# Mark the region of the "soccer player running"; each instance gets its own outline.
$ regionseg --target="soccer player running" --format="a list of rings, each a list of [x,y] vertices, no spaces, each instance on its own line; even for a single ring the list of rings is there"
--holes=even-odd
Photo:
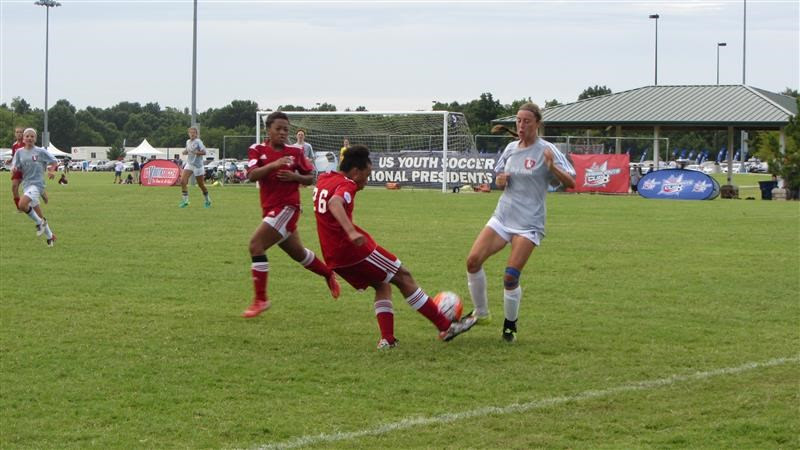
[[[518,315],[522,291],[518,282],[523,269],[535,247],[539,246],[544,235],[546,211],[545,203],[546,193],[551,182],[558,182],[568,187],[575,187],[575,172],[568,160],[553,144],[544,140],[537,135],[542,116],[539,107],[531,102],[521,105],[516,116],[516,126],[519,139],[508,144],[495,166],[496,185],[504,190],[492,216],[473,244],[466,262],[469,290],[475,310],[470,315],[474,316],[480,324],[486,324],[491,319],[488,304],[486,276],[483,269],[483,263],[510,243],[511,249],[503,279],[505,319],[501,335],[505,341],[512,342],[516,339]]]
[[[364,188],[372,168],[368,147],[360,145],[354,145],[349,147],[340,163],[339,170],[321,174],[313,194],[314,207],[320,244],[326,264],[356,289],[361,291],[371,286],[375,291],[374,309],[381,335],[377,349],[387,349],[395,346],[393,307],[391,297],[392,290],[390,283],[398,287],[409,305],[433,323],[439,331],[439,338],[448,341],[471,328],[475,322],[475,317],[468,317],[452,322],[443,315],[436,305],[417,284],[410,273],[396,256],[379,246],[367,232],[352,223],[352,216],[356,192]]]
[[[33,128],[26,128],[23,134],[24,147],[15,152],[12,162],[13,169],[18,171],[22,174],[23,194],[19,200],[18,210],[28,215],[35,222],[37,236],[45,234],[48,246],[53,248],[56,238],[52,232],[47,221],[40,208],[39,201],[45,190],[44,173],[46,169],[49,177],[53,179],[58,164],[57,160],[49,152],[43,148],[35,146],[37,134]]]
[[[271,303],[267,295],[267,283],[269,267],[266,250],[276,244],[293,259],[309,270],[325,278],[332,296],[337,299],[341,291],[334,272],[318,259],[312,251],[304,247],[297,230],[297,223],[300,212],[299,184],[310,185],[313,179],[311,163],[306,159],[301,148],[287,145],[289,126],[288,116],[284,112],[275,111],[267,117],[266,123],[269,140],[269,144],[255,144],[249,148],[247,173],[249,181],[258,181],[263,219],[250,240],[249,247],[252,262],[251,269],[254,286],[255,296],[252,304],[242,315],[246,318],[255,317],[270,307]]]
[[[22,180],[23,176],[21,172],[17,170],[12,170],[12,194],[15,205],[18,209],[20,199],[19,190],[19,186]],[[12,145],[11,149],[12,153],[12,159],[17,150],[24,147],[23,136],[24,127],[15,127],[15,141]]]
[[[211,208],[211,202],[209,194],[204,182],[204,178],[205,172],[203,160],[206,153],[206,149],[202,141],[198,136],[198,130],[195,126],[187,129],[189,138],[186,142],[186,146],[182,154],[187,155],[187,160],[183,168],[181,179],[182,199],[179,205],[181,209],[189,206],[188,182],[190,176],[194,174],[198,186],[201,190],[205,198],[204,207]]]

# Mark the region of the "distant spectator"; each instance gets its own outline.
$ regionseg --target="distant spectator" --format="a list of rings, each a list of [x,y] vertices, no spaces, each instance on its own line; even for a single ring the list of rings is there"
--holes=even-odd
[[[178,154],[175,154],[173,159],[173,163],[174,163],[180,168],[184,167],[183,166],[183,164]]]
[[[124,170],[124,164],[121,158],[115,163],[114,169],[115,173],[114,183],[118,183],[121,184],[122,182],[122,173]]]
[[[340,164],[344,157],[344,154],[350,145],[349,141],[346,137],[343,141],[343,145],[340,150],[339,159]]]
[[[139,174],[140,169],[140,165],[137,159],[134,159],[133,164],[133,168],[134,182],[139,184],[140,180],[140,172]]]
[[[128,174],[126,179],[124,180],[123,184],[132,184],[134,183],[134,179],[132,174]]]
[[[312,167],[314,167],[315,155],[311,144],[306,142],[305,141],[305,134],[303,130],[299,130],[296,135],[296,141],[295,145],[303,149],[304,156],[310,160]]]
[[[634,193],[638,192],[638,183],[642,176],[640,166],[634,165],[631,169],[630,175],[631,185],[631,189]]]
[[[58,181],[58,184],[63,185],[69,184],[68,183],[68,179],[67,179],[65,174],[63,173],[62,173]]]

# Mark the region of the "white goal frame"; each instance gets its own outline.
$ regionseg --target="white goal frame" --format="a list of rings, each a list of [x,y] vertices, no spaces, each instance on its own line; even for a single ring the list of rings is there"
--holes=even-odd
[[[447,186],[448,148],[448,126],[451,112],[447,111],[283,111],[290,119],[293,114],[310,116],[309,115],[329,116],[334,115],[425,115],[432,116],[441,115],[443,128],[442,137],[442,167],[442,192],[448,192]],[[256,136],[258,144],[262,142],[261,133],[261,128],[263,124],[262,117],[266,117],[275,111],[262,111],[260,110],[256,112]],[[463,115],[462,113],[454,113],[456,114]]]

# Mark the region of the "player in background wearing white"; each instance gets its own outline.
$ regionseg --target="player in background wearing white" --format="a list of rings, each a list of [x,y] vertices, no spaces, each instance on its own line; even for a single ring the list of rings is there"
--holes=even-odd
[[[19,200],[18,209],[29,216],[35,222],[37,236],[45,234],[49,248],[55,245],[56,236],[52,232],[47,221],[40,208],[39,201],[45,190],[44,174],[46,169],[50,180],[54,177],[58,162],[46,149],[35,146],[37,134],[33,128],[26,128],[23,134],[24,147],[16,151],[12,160],[12,167],[22,173],[23,194]]]
[[[483,267],[485,261],[510,243],[511,247],[503,280],[505,320],[503,326],[502,337],[509,343],[516,339],[518,315],[522,292],[519,283],[521,273],[535,247],[539,246],[545,232],[546,207],[545,202],[548,186],[554,181],[570,188],[575,186],[575,172],[568,160],[554,145],[540,138],[538,132],[542,117],[539,107],[531,102],[520,106],[516,119],[516,126],[519,140],[509,143],[495,165],[496,176],[495,183],[504,191],[492,216],[473,244],[466,262],[469,291],[475,308],[472,313],[480,324],[487,324],[490,318],[486,278]]]
[[[304,154],[311,162],[313,168],[314,162],[316,157],[311,144],[305,141],[305,133],[303,130],[299,130],[296,134],[296,141],[295,145],[303,149]]]
[[[198,137],[198,130],[195,126],[187,129],[189,138],[186,143],[186,147],[182,154],[188,156],[183,168],[181,179],[182,199],[179,205],[180,209],[189,206],[188,181],[191,175],[194,174],[198,186],[201,190],[205,198],[204,207],[211,208],[211,202],[209,194],[204,182],[205,171],[203,162],[206,154],[206,149],[202,141]]]

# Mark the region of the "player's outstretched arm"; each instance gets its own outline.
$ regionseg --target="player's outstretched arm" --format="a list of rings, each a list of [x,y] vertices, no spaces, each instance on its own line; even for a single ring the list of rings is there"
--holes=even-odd
[[[544,156],[547,166],[551,173],[553,173],[566,188],[575,188],[575,181],[574,177],[563,169],[560,165],[555,163],[555,156],[549,148],[544,151]]]
[[[363,245],[366,241],[364,235],[357,231],[355,227],[348,217],[344,207],[343,200],[341,197],[333,196],[328,202],[328,210],[333,216],[347,234],[349,239],[356,245],[359,246]]]

